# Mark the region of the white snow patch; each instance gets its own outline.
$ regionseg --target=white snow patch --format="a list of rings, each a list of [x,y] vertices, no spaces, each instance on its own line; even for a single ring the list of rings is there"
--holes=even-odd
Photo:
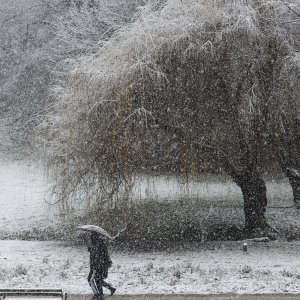
[[[184,199],[201,199],[204,205],[207,205],[213,203],[214,205],[243,206],[243,199],[241,190],[233,181],[226,177],[207,175],[198,180],[190,180],[187,182],[183,182],[172,176],[159,176],[136,178],[132,194],[134,199],[143,200],[150,199],[158,201],[170,201]],[[286,179],[267,180],[267,195],[269,202],[269,206],[293,206],[293,197],[291,187]]]
[[[227,242],[223,243],[209,243],[191,251],[142,253],[118,252],[112,252],[113,266],[110,270],[108,281],[117,287],[117,294],[174,293],[203,294],[216,293],[278,293],[283,292],[296,293],[300,292],[300,242],[287,243],[283,242],[257,243],[248,242],[248,254],[242,251],[242,242]],[[71,293],[91,293],[87,281],[87,276],[89,271],[88,254],[85,247],[75,247],[65,246],[57,242],[0,241],[0,287],[5,288],[60,288]]]
[[[49,213],[48,207],[45,201],[44,196],[47,188],[47,184],[40,169],[23,161],[10,161],[0,160],[0,223],[1,231],[6,232],[18,232],[24,230],[29,230],[33,228],[45,228],[49,226],[52,220]]]

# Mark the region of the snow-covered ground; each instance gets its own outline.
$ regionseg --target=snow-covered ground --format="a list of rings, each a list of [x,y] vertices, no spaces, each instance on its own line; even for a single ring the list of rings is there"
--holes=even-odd
[[[285,292],[300,293],[300,242],[286,243],[279,242],[261,243],[248,242],[248,253],[242,252],[242,242],[227,242],[225,243],[210,243],[196,247],[192,250],[171,252],[133,253],[112,252],[113,266],[110,270],[108,281],[117,287],[118,294],[173,293],[223,293],[227,292],[242,293],[280,293]],[[91,293],[86,279],[89,271],[88,266],[88,253],[84,247],[69,247],[56,242],[0,241],[0,287],[5,288],[63,288],[66,292],[77,293]]]
[[[53,219],[49,211],[46,203],[44,197],[47,186],[46,182],[40,169],[27,162],[21,161],[16,161],[0,160],[0,234],[11,233],[27,230],[31,230],[34,228],[45,228],[53,224]]]
[[[220,242],[197,245],[193,249],[171,252],[136,253],[116,251],[112,253],[113,264],[108,280],[117,287],[119,294],[167,293],[223,293],[227,292],[244,293],[255,293],[300,292],[300,242],[282,242],[258,243],[249,242],[249,250],[247,254],[241,250],[243,242]],[[88,253],[84,247],[71,247],[58,242],[0,240],[0,288],[61,288],[72,293],[89,293],[90,289],[87,283],[88,267]],[[45,202],[45,193],[48,185],[40,169],[28,163],[20,161],[8,161],[2,160],[0,164],[0,235],[8,237],[11,233],[58,226]],[[198,184],[193,183],[184,188],[171,179],[167,181],[158,178],[142,181],[136,191],[136,197],[162,199],[181,197],[186,194],[191,197],[199,195],[205,200],[229,198],[229,205],[239,205],[239,192],[233,184],[213,182]],[[269,190],[271,201],[277,205],[288,206],[292,204],[290,189],[283,183],[271,183]],[[273,216],[269,211],[270,219],[287,222],[286,227],[291,226],[293,219],[297,223],[298,215],[283,208]]]
[[[0,164],[0,238],[4,236],[16,236],[15,233],[38,231],[45,230],[59,226],[53,215],[54,209],[46,203],[47,182],[40,167],[25,161],[12,161],[1,159]],[[153,178],[145,178],[136,182],[133,194],[133,197],[139,201],[149,199],[160,201],[169,201],[183,198],[200,199],[204,206],[217,205],[233,206],[238,206],[242,207],[242,196],[240,190],[234,183],[227,181],[222,182],[214,180],[199,182],[192,181],[187,184],[180,184],[172,177],[155,177]],[[292,192],[290,186],[284,181],[277,182],[268,182],[268,190],[269,206],[281,206],[283,207],[292,205]]]
[[[158,201],[168,201],[176,199],[201,199],[204,205],[211,205],[212,202],[215,205],[238,206],[243,206],[242,195],[240,188],[227,177],[213,176],[202,177],[202,180],[191,180],[187,183],[183,182],[180,183],[177,179],[171,176],[159,176],[157,177],[149,177],[137,179],[133,190],[133,198],[138,199],[152,199]],[[267,194],[270,206],[287,206],[292,205],[292,190],[286,179],[279,180],[267,180]]]

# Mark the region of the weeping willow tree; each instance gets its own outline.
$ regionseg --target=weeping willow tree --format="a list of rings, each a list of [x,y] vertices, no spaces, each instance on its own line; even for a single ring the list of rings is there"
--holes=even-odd
[[[73,65],[73,69],[64,87],[57,90],[57,101],[53,112],[40,127],[41,137],[46,136],[47,161],[54,175],[56,198],[68,207],[74,198],[87,199],[96,207],[104,207],[108,205],[128,205],[128,193],[135,177],[150,171],[156,171],[164,174],[169,173],[187,178],[206,172],[227,173],[241,189],[244,201],[245,227],[247,232],[265,231],[270,228],[265,217],[267,203],[266,190],[261,168],[268,159],[265,136],[270,123],[271,114],[269,109],[273,96],[274,81],[286,63],[286,59],[293,51],[287,32],[281,22],[281,15],[289,13],[281,1],[237,0],[228,1],[180,0],[152,1],[141,10],[134,23],[119,30],[107,41],[100,44],[98,52],[78,59]],[[284,86],[277,85],[279,94]]]

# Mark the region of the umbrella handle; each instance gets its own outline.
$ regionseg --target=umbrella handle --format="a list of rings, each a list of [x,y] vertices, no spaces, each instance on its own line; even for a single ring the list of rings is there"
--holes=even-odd
[[[114,236],[113,235],[112,240],[116,239],[119,235],[127,229],[127,224],[125,227]]]

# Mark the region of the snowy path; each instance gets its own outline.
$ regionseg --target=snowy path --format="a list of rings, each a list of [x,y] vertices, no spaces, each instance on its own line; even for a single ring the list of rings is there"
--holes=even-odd
[[[113,299],[116,300],[300,300],[300,295],[281,294],[275,295],[263,295],[259,294],[255,295],[239,295],[235,294],[215,295],[176,295],[130,295],[114,296]],[[70,295],[68,299],[73,300],[90,300],[92,295]]]
[[[238,294],[228,294],[216,295],[218,294],[210,295],[191,295],[183,294],[185,295],[172,294],[166,295],[150,294],[152,295],[147,294],[145,295],[114,295],[113,298],[109,296],[104,299],[125,300],[300,300],[300,295],[294,294],[279,294],[275,295],[271,294],[242,295]],[[66,299],[73,300],[92,300],[92,294],[68,294]],[[51,300],[56,298],[38,297],[28,297],[30,296],[22,297],[15,297],[11,296],[9,297],[5,297],[5,300]]]
[[[255,293],[300,293],[300,242],[287,243],[277,242],[249,244],[249,252],[244,254],[241,250],[241,242],[228,242],[226,243],[209,243],[193,250],[187,251],[146,253],[112,252],[112,259],[114,264],[110,272],[108,281],[118,288],[117,294],[203,294],[236,293],[240,294]],[[70,293],[88,294],[90,290],[86,279],[88,272],[88,254],[85,247],[67,247],[55,242],[1,241],[0,242],[0,287],[7,288],[61,288]]]

